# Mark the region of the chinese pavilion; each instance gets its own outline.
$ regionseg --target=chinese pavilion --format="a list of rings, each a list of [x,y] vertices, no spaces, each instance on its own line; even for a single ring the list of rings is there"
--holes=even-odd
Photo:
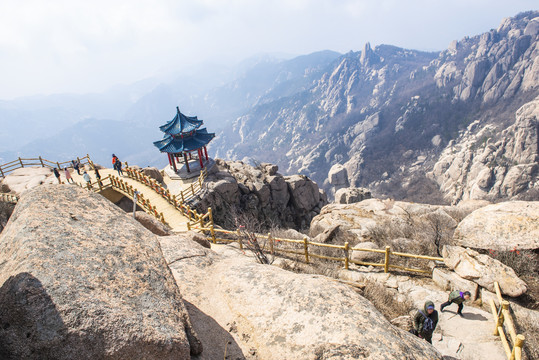
[[[208,160],[207,144],[215,137],[215,133],[208,133],[207,128],[199,128],[203,125],[203,120],[198,120],[196,116],[192,117],[182,114],[177,106],[177,113],[175,117],[164,125],[160,126],[160,130],[165,133],[164,138],[153,143],[161,152],[167,152],[169,163],[173,170],[177,173],[177,168],[176,164],[184,162],[188,173],[190,173],[189,160],[193,159],[193,152],[197,152],[200,168],[204,168],[204,160]]]

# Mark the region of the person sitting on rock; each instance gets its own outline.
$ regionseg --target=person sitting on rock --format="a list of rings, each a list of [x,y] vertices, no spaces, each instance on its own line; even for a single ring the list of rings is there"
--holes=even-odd
[[[443,312],[445,307],[449,306],[450,304],[454,303],[458,305],[458,309],[457,313],[460,317],[464,317],[462,313],[463,305],[464,301],[470,299],[471,295],[472,294],[468,291],[463,292],[457,290],[453,291],[449,294],[449,296],[448,301],[442,304],[440,308],[441,312]]]
[[[438,313],[435,309],[434,303],[428,299],[424,305],[424,310],[419,309],[413,319],[414,323],[414,328],[412,333],[426,340],[427,342],[432,343],[432,336],[438,322]]]

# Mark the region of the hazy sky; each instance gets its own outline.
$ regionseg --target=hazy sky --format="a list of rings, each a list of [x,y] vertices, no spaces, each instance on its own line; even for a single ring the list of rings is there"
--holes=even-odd
[[[128,83],[156,75],[180,70],[187,65],[203,61],[230,63],[263,52],[301,54],[327,49],[343,52],[360,49],[367,40],[373,45],[383,43],[423,50],[438,50],[446,48],[450,41],[496,28],[503,18],[537,7],[537,0],[242,0],[127,0],[94,0],[90,1],[68,0],[0,0],[0,99],[37,94],[101,91],[117,83]]]

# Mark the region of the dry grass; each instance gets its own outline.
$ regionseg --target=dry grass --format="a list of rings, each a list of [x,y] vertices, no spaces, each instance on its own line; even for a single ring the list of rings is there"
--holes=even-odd
[[[525,336],[525,340],[523,350],[523,359],[530,360],[539,359],[539,324],[533,322],[527,319],[522,320],[517,322],[517,332],[521,333]]]
[[[414,308],[413,304],[408,300],[401,302],[397,300],[396,290],[388,288],[375,281],[367,281],[366,285],[361,294],[367,299],[389,320],[405,315],[409,315],[410,311]]]

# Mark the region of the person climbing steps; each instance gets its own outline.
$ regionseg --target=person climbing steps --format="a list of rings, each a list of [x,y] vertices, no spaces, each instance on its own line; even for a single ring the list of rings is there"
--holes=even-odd
[[[441,312],[444,312],[444,308],[448,306],[453,303],[458,305],[458,309],[457,314],[461,317],[465,317],[462,313],[463,307],[463,303],[469,299],[470,299],[471,295],[472,294],[468,291],[463,292],[456,290],[452,292],[449,295],[448,301],[442,304],[441,304],[440,308]]]
[[[414,324],[414,328],[411,332],[416,335],[424,339],[428,342],[432,344],[432,336],[435,329],[438,323],[438,313],[435,309],[434,303],[428,299],[424,305],[423,311],[419,308],[413,320]]]

